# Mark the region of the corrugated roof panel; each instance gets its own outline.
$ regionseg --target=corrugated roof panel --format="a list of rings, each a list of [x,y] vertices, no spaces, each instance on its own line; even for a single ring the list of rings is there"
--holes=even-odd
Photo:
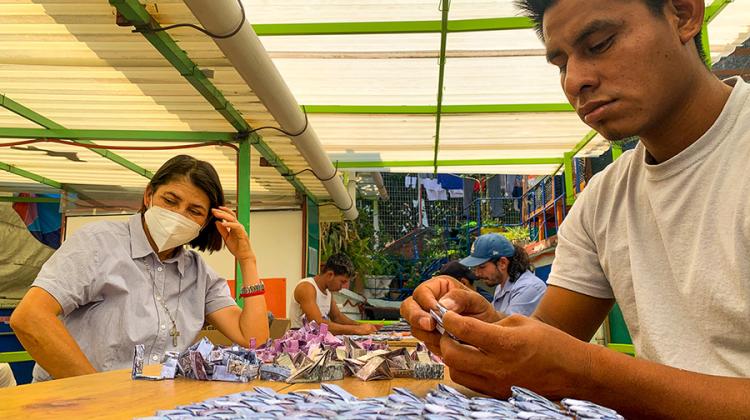
[[[115,23],[115,10],[104,0],[92,0],[35,2],[14,0],[0,3],[0,62],[0,92],[67,128],[164,130],[171,131],[211,131],[234,132],[233,127],[139,34],[134,34],[131,27],[118,27]],[[255,95],[236,74],[211,39],[194,31],[184,31],[186,39],[179,44],[194,61],[224,69],[224,74],[233,75],[231,82],[223,82],[224,75],[218,73],[216,83],[227,97],[237,101],[252,126],[256,121],[274,121]],[[19,160],[19,167],[57,174],[65,182],[87,184],[86,177],[99,171],[106,174],[89,180],[122,180],[122,185],[143,184],[139,176],[97,155],[91,154],[99,162],[77,175],[63,171],[55,173],[31,160]],[[254,193],[294,196],[294,188],[272,168],[260,168],[254,149],[251,187]],[[190,148],[187,152],[214,162],[227,189],[235,190],[235,161],[220,154]],[[152,171],[177,152],[138,152],[118,151],[117,153]],[[178,15],[195,21],[182,1],[152,2],[146,6],[158,19],[160,9],[171,9]],[[0,109],[0,127],[39,127]],[[306,165],[296,148],[283,148],[282,158],[293,163],[292,170],[302,170]],[[318,180],[310,177],[308,187],[322,198],[327,198],[327,193]],[[87,156],[91,153],[81,149],[65,152],[69,146],[43,144],[51,150]],[[9,160],[19,156],[5,155]]]

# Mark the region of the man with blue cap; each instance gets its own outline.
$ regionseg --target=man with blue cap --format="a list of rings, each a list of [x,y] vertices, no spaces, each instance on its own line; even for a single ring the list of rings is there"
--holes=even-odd
[[[531,272],[528,255],[522,247],[513,245],[508,239],[498,233],[490,233],[478,237],[473,243],[470,256],[459,261],[462,265],[473,268],[476,276],[484,281],[489,287],[496,287],[492,303],[496,310],[508,315],[516,313],[528,316],[535,310],[546,290],[546,284]]]

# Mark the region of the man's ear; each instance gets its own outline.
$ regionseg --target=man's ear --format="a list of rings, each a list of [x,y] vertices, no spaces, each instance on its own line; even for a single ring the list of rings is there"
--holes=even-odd
[[[680,40],[682,44],[686,44],[692,41],[702,28],[704,20],[705,8],[704,0],[671,0],[668,7],[675,15],[677,19],[677,28]]]

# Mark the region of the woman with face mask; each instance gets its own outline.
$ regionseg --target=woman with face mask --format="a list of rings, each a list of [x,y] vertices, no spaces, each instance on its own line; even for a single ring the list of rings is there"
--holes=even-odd
[[[100,222],[89,224],[72,234],[45,264],[34,283],[12,315],[11,324],[21,342],[37,363],[34,369],[34,381],[60,378],[131,367],[135,344],[144,344],[148,363],[159,363],[165,351],[182,351],[191,344],[206,321],[233,341],[247,347],[252,339],[263,343],[269,335],[263,286],[258,277],[255,256],[246,233],[233,211],[224,206],[224,194],[216,171],[209,163],[181,154],[169,160],[158,170],[144,191],[141,210],[126,222]],[[226,280],[217,275],[192,248],[210,252],[220,250],[224,244],[234,256],[242,271],[244,308],[240,309],[230,295]]]

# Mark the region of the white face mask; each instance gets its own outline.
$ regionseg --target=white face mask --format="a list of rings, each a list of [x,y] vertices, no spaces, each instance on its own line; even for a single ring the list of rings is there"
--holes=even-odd
[[[174,248],[188,243],[197,237],[200,233],[202,227],[193,221],[179,214],[152,204],[144,214],[145,221],[152,239],[160,252]]]

